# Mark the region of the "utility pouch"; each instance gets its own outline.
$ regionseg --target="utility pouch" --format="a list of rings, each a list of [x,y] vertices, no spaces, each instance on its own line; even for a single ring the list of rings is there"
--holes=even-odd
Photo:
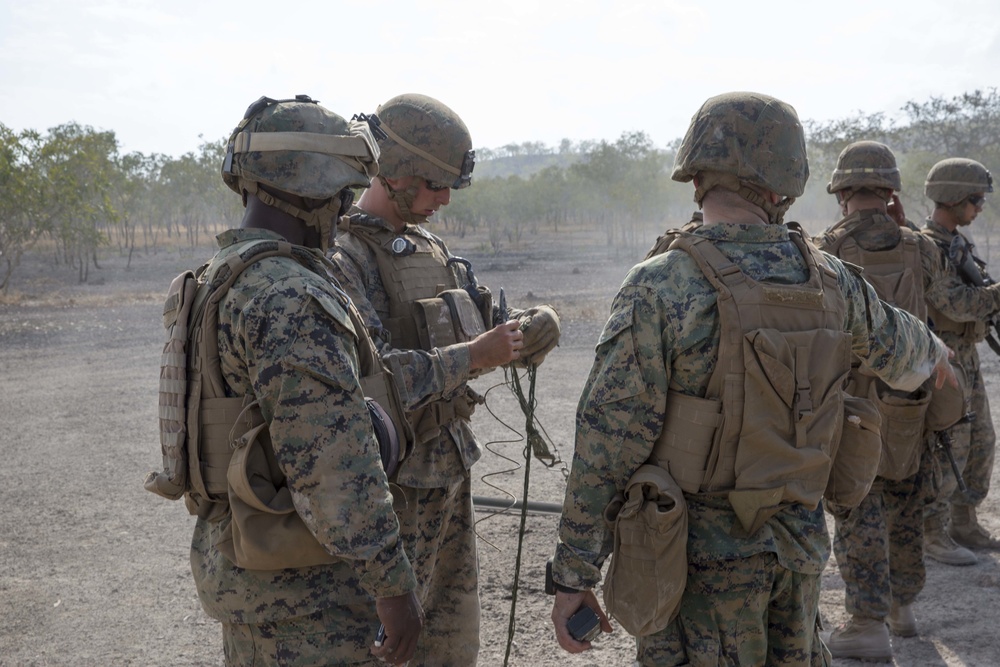
[[[444,290],[434,298],[420,299],[415,302],[414,315],[422,348],[426,350],[470,341],[485,331],[482,314],[468,293],[463,289]]]
[[[845,348],[841,343],[842,332],[823,330],[796,332],[781,332],[771,329],[758,329],[745,335],[743,340],[745,372],[744,410],[736,463],[736,490],[760,490],[784,487],[780,502],[798,502],[810,507],[817,507],[828,482],[834,448],[842,429],[843,411],[843,384],[846,376],[830,358],[831,351]],[[743,525],[752,534],[751,526]],[[849,362],[841,364],[849,369]]]
[[[652,634],[665,628],[675,617],[686,585],[687,573],[687,508],[681,489],[665,469],[647,464],[640,467],[627,482],[624,495],[618,494],[605,510],[604,516],[614,533],[614,544],[611,561],[602,591],[607,612],[618,621],[628,633],[636,637]]]
[[[918,471],[921,453],[923,448],[923,436],[926,413],[931,397],[931,393],[922,388],[912,393],[903,393],[892,390],[881,382],[873,382],[870,389],[870,397],[881,415],[882,452],[877,474],[887,479],[898,481],[911,477]]]
[[[840,439],[835,454],[824,497],[832,509],[851,509],[859,505],[870,490],[878,469],[882,449],[881,418],[879,411],[871,400],[845,393],[844,398],[844,420]]]
[[[228,478],[230,487],[229,502],[232,518],[215,547],[238,567],[253,570],[276,570],[288,568],[299,568],[336,562],[334,558],[323,548],[306,526],[294,507],[289,489],[274,457],[267,426],[262,419],[254,418],[255,425],[234,441],[235,448],[229,465]],[[259,412],[253,402],[245,411]]]
[[[707,478],[708,461],[717,430],[722,421],[720,400],[687,395],[671,390],[667,394],[665,421],[663,429],[654,446],[650,462],[667,470],[683,491],[689,493],[698,493]]]

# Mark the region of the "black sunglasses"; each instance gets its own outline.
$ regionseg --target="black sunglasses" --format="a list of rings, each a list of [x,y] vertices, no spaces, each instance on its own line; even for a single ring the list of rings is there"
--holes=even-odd
[[[970,195],[966,200],[975,207],[979,207],[985,200],[985,196],[977,195]]]

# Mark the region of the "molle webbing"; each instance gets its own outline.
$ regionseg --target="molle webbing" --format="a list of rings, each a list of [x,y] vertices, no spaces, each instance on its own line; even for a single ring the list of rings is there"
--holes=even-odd
[[[448,256],[437,242],[417,232],[404,231],[401,235],[385,228],[369,226],[352,222],[348,219],[341,222],[340,229],[353,235],[371,248],[375,256],[383,286],[389,299],[389,314],[382,322],[383,327],[390,332],[392,346],[401,349],[423,349],[414,314],[415,302],[419,299],[431,298],[446,290],[458,287],[458,282],[451,268],[447,266]],[[393,239],[403,236],[415,246],[415,252],[404,256],[394,254],[390,247]]]

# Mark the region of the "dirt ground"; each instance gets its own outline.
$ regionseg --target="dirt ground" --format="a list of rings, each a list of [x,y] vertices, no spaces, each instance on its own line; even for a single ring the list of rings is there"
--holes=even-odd
[[[86,286],[76,284],[76,270],[32,258],[18,271],[10,296],[0,299],[0,637],[0,665],[222,665],[220,629],[200,608],[188,568],[188,548],[193,522],[180,503],[170,503],[142,490],[143,475],[160,464],[156,417],[162,298],[170,279],[184,268],[192,268],[212,254],[208,247],[137,257],[128,271],[123,258],[108,252]],[[512,305],[555,304],[563,315],[563,341],[538,371],[538,417],[564,460],[572,457],[574,408],[593,359],[593,348],[614,294],[628,268],[644,251],[614,254],[584,234],[529,238],[530,250],[487,257],[481,240],[447,238],[454,252],[472,259],[482,283],[504,288]],[[1000,666],[1000,567],[997,554],[982,554],[979,565],[959,569],[928,561],[928,581],[917,607],[920,637],[893,640],[897,666]],[[555,642],[549,619],[552,600],[543,594],[543,566],[556,541],[557,518],[529,515],[523,537],[510,665],[630,666],[634,643],[621,629],[596,641],[594,650],[579,656],[566,655]],[[482,513],[478,523],[483,611],[481,666],[504,665],[518,551],[519,516]],[[474,469],[475,494],[490,496],[520,495],[524,483],[523,420],[499,371],[475,381],[480,392],[488,390],[488,410],[480,409],[473,422],[489,451]],[[565,484],[561,465],[549,470],[531,461],[529,499],[560,503]],[[822,617],[831,625],[845,621],[843,583],[832,560],[823,577]],[[1000,534],[1000,509],[994,493],[980,511],[985,526]],[[982,350],[989,394],[995,397],[999,363],[986,347]],[[858,663],[835,661],[842,667]]]

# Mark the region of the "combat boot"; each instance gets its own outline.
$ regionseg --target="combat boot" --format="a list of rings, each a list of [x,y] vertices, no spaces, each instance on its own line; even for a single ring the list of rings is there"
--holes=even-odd
[[[863,617],[854,615],[849,622],[830,633],[821,633],[821,637],[834,658],[851,658],[861,660],[889,662],[894,658],[888,628],[882,620]]]
[[[990,535],[978,522],[975,507],[970,505],[954,505],[950,506],[951,514],[951,523],[949,529],[949,534],[956,543],[964,547],[972,549],[1000,549],[1000,541]]]
[[[944,519],[939,517],[925,522],[924,527],[924,555],[944,564],[959,566],[974,565],[979,561],[973,552],[964,547],[960,546],[952,539],[944,525]]]
[[[900,605],[893,601],[887,623],[891,632],[896,635],[902,637],[912,637],[918,634],[915,616],[912,604]]]

